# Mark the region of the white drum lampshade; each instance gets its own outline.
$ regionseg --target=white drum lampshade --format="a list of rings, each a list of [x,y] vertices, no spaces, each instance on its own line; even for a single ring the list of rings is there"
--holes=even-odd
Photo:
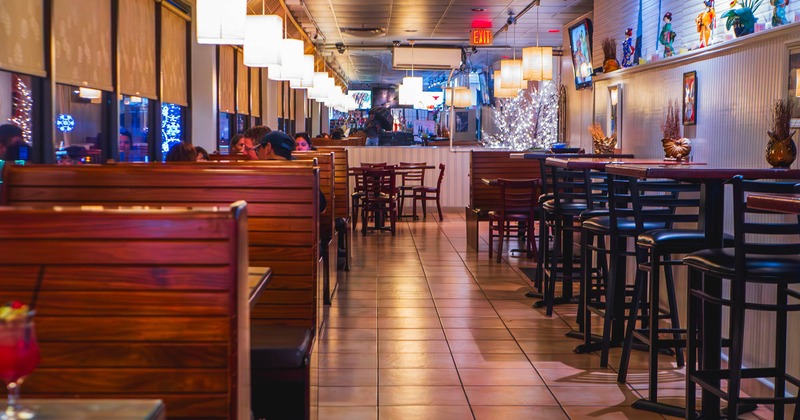
[[[328,75],[324,72],[315,72],[313,75],[313,86],[309,90],[308,95],[309,99],[313,99],[320,102],[327,97],[327,81]]]
[[[313,87],[314,67],[314,55],[304,55],[302,64],[303,74],[302,78],[298,80],[294,79],[290,81],[290,87],[297,89],[309,89]]]
[[[523,56],[522,60],[523,76],[523,80],[534,81],[552,80],[552,67],[553,63],[552,54],[552,47],[527,47],[522,50]]]
[[[303,62],[304,48],[303,41],[291,39],[283,39],[279,41],[278,48],[280,52],[280,69],[279,73],[274,80],[283,81],[289,81],[293,79],[302,79],[303,75]],[[270,74],[274,68],[270,65]]]
[[[494,97],[499,98],[512,99],[517,97],[519,89],[513,89],[505,88],[502,83],[501,75],[501,71],[494,71]]]
[[[447,106],[453,106],[457,108],[467,108],[473,105],[472,96],[473,92],[469,87],[459,86],[461,87],[450,88],[446,89],[446,102]]]
[[[402,105],[414,105],[418,101],[422,94],[423,88],[423,81],[421,77],[404,77],[402,84],[400,87],[400,96],[399,100]]]
[[[500,70],[503,87],[511,89],[522,89],[525,87],[522,75],[522,60],[501,60],[501,70]]]
[[[197,0],[197,43],[202,44],[237,45],[244,45],[247,10],[247,0]]]
[[[282,18],[276,15],[251,15],[246,17],[244,48],[244,64],[249,67],[268,67],[280,64],[280,52],[277,47],[282,37]]]

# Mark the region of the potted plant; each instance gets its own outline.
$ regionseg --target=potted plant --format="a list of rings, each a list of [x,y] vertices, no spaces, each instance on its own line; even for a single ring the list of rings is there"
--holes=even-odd
[[[606,137],[600,124],[595,122],[587,128],[593,140],[593,148],[595,154],[613,154],[617,143],[616,135],[612,135],[611,137]]]
[[[602,46],[604,54],[604,62],[603,69],[604,73],[608,73],[620,69],[620,65],[616,57],[616,44],[614,40],[610,38],[605,38],[602,42]]]
[[[793,110],[793,102],[781,99],[775,102],[773,109],[773,121],[771,130],[767,132],[770,139],[768,142],[766,150],[766,160],[772,166],[778,168],[788,168],[795,161],[797,152],[795,144],[792,138],[795,132],[791,130],[791,118]]]
[[[663,134],[662,143],[665,153],[665,159],[680,162],[691,153],[691,141],[687,138],[681,137],[680,128],[680,118],[681,112],[679,104],[675,101],[669,101],[667,108],[665,121],[661,126],[662,136]]]
[[[752,34],[754,30],[757,19],[754,15],[755,11],[759,8],[763,0],[731,0],[731,9],[721,16],[726,19],[726,30],[733,28],[736,37]]]

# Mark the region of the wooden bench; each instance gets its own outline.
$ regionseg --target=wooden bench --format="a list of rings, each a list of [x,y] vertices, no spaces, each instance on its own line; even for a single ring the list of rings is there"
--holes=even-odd
[[[366,146],[366,137],[352,137],[344,139],[338,140],[330,139],[326,139],[317,137],[312,139],[312,144],[316,147],[326,147],[331,146],[338,147],[361,146]]]
[[[318,147],[318,151],[330,151],[334,152],[334,185],[335,191],[334,218],[343,220],[345,224],[338,234],[343,237],[343,239],[346,257],[344,269],[349,272],[352,257],[351,252],[351,240],[349,227],[351,214],[350,208],[351,198],[350,186],[348,173],[349,165],[349,161],[348,150],[343,147],[332,147]]]
[[[468,248],[478,250],[479,244],[479,222],[488,221],[488,211],[499,210],[500,200],[500,191],[498,187],[486,185],[482,182],[483,178],[493,179],[502,178],[541,179],[540,162],[536,160],[516,159],[510,157],[511,152],[505,151],[470,151],[470,197],[469,204],[466,208],[466,231]]]
[[[254,364],[254,393],[260,395],[258,402],[268,401],[261,389],[265,383],[280,383],[280,390],[289,388],[285,382],[297,382],[305,395],[302,401],[295,405],[309,413],[309,363],[314,339],[322,321],[322,304],[316,300],[322,284],[318,281],[319,207],[319,168],[310,166],[315,162],[258,161],[257,165],[245,162],[238,163],[124,164],[98,166],[12,165],[4,167],[2,204],[20,206],[84,205],[193,206],[226,206],[234,200],[245,200],[248,204],[249,263],[255,266],[267,266],[273,269],[272,280],[251,312],[251,335],[254,343],[253,360],[261,360],[263,355],[292,354],[291,347],[285,340],[275,343],[274,338],[291,337],[297,341],[295,347],[305,354],[281,361],[296,364],[286,369],[276,369],[274,365]],[[196,257],[205,255],[198,251]]]
[[[40,365],[26,380],[21,389],[26,398],[82,398],[163,399],[170,418],[250,419],[250,411],[247,252],[245,203],[241,202],[215,210],[131,210],[27,209],[7,207],[0,210],[0,294],[4,302],[12,299],[30,303],[40,268],[45,268],[36,310],[36,332],[42,353]]]

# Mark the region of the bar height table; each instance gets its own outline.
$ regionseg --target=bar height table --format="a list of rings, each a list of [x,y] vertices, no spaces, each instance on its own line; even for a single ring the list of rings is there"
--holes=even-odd
[[[648,178],[664,178],[701,184],[700,213],[700,224],[706,234],[706,247],[711,248],[721,248],[723,244],[724,224],[724,184],[739,174],[748,179],[800,179],[800,169],[779,169],[759,167],[741,167],[718,165],[647,165],[627,164],[625,165],[608,165],[605,170],[611,175],[643,179]],[[700,358],[705,369],[719,369],[721,364],[721,328],[703,328],[703,350]],[[720,417],[720,398],[712,393],[704,390],[702,396],[701,417],[709,419]],[[639,400],[633,407],[664,413],[673,413],[676,407],[657,403],[646,400]],[[711,326],[721,325],[721,309],[712,307],[704,309],[704,323]],[[712,296],[721,297],[722,291],[721,279],[706,282],[705,292]]]

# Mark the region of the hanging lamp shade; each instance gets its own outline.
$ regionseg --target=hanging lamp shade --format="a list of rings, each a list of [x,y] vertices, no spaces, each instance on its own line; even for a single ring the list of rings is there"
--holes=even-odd
[[[283,39],[278,42],[278,48],[280,55],[280,62],[279,71],[277,66],[269,66],[270,74],[275,67],[277,73],[274,80],[281,81],[289,81],[293,79],[302,79],[304,73],[302,63],[303,62],[304,48],[303,41],[291,39]]]
[[[446,106],[452,106],[458,108],[467,108],[473,105],[472,100],[472,91],[470,88],[463,86],[452,88],[446,88]]]
[[[324,72],[313,72],[313,86],[309,90],[308,95],[309,99],[313,99],[320,102],[327,97],[327,87],[326,83],[328,75]]]
[[[418,101],[422,94],[423,88],[423,79],[420,77],[415,77],[404,77],[402,84],[400,87],[400,96],[399,100],[401,105],[413,105]]]
[[[505,88],[502,83],[501,75],[501,71],[494,71],[494,94],[495,98],[499,98],[512,99],[517,97],[519,89],[513,89]]]
[[[523,80],[534,81],[552,80],[552,67],[553,63],[552,56],[552,47],[527,47],[522,50],[523,57],[522,64]]]
[[[309,89],[313,87],[314,67],[314,55],[304,55],[302,65],[303,75],[301,79],[294,79],[290,81],[290,87],[297,89]]]
[[[202,44],[235,45],[244,45],[247,10],[247,0],[229,0],[225,1],[215,0],[197,0],[197,43]]]
[[[507,88],[514,89],[522,89],[525,87],[522,75],[522,60],[512,60],[508,59],[506,60],[501,60],[501,67],[500,74],[501,72],[502,85]]]
[[[249,67],[268,67],[280,64],[280,53],[278,49],[279,42],[282,38],[282,17],[275,15],[251,15],[246,17],[244,47],[244,64]]]

